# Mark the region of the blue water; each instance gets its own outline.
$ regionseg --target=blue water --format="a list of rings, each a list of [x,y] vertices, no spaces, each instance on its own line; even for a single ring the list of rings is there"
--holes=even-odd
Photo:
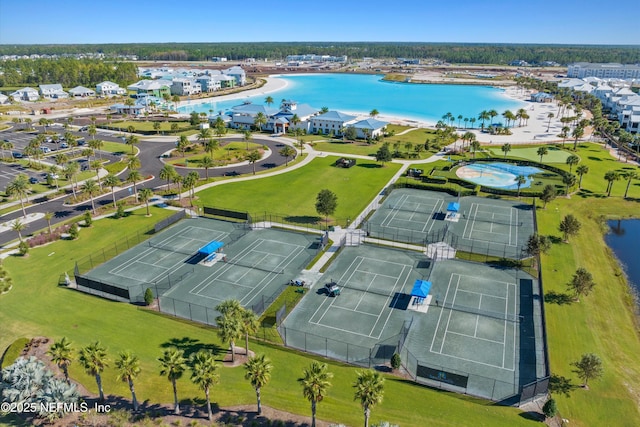
[[[396,83],[382,81],[382,75],[336,74],[309,74],[278,77],[288,81],[288,86],[278,91],[230,101],[205,103],[188,105],[178,108],[181,113],[218,111],[226,111],[244,101],[250,101],[257,104],[263,104],[267,95],[274,99],[273,107],[277,107],[282,99],[292,99],[301,104],[308,104],[319,109],[323,107],[344,112],[367,114],[373,109],[377,109],[381,115],[435,123],[449,112],[456,118],[454,125],[458,125],[458,116],[477,118],[480,111],[494,109],[500,114],[508,109],[514,111],[524,107],[525,103],[505,97],[503,90],[487,86],[424,84]],[[481,122],[477,121],[474,126],[479,127]],[[461,126],[465,125],[463,120]]]
[[[532,180],[529,176],[542,172],[540,169],[530,166],[520,166],[506,163],[496,162],[488,163],[475,163],[464,166],[458,170],[467,170],[475,174],[471,177],[463,177],[463,179],[488,187],[515,190],[519,187],[515,181],[517,176],[522,175],[526,178],[526,182],[520,185],[520,189],[530,187]]]
[[[632,219],[634,220],[609,221],[610,232],[604,237],[607,244],[613,251],[623,265],[630,283],[635,290],[636,294],[640,295],[640,263],[637,261],[640,254],[640,219]]]

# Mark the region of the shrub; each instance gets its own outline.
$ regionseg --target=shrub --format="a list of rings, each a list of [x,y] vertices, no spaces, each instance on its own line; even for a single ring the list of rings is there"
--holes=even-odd
[[[153,302],[154,298],[151,288],[147,288],[145,291],[144,295],[144,299],[145,303],[147,306],[151,304]]]
[[[24,256],[29,253],[29,244],[25,241],[21,241],[18,246],[19,255]]]
[[[69,232],[70,225],[63,225],[54,229],[51,234],[42,232],[38,235],[34,236],[27,241],[30,248],[43,245],[60,239],[62,234]]]
[[[119,202],[118,204],[117,202],[117,210],[113,217],[117,218],[115,219],[122,218],[125,216],[125,208],[123,203]]]
[[[88,209],[87,212],[86,210],[83,218],[86,227],[90,227],[92,224],[92,220],[91,213]]]
[[[69,231],[69,235],[72,240],[76,240],[79,236],[79,228],[76,222],[70,227]]]
[[[391,365],[392,369],[396,370],[400,368],[401,364],[401,357],[398,353],[394,353],[391,359]]]
[[[553,399],[549,399],[545,404],[542,409],[543,412],[546,418],[552,418],[556,416],[558,411],[556,401]]]

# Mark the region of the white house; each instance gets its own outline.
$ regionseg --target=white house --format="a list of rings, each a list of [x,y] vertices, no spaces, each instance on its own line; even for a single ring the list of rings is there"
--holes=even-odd
[[[250,129],[254,126],[255,118],[260,112],[268,119],[278,112],[276,109],[257,104],[253,104],[248,102],[232,108],[231,116],[231,120],[229,123],[229,127],[236,129]]]
[[[209,93],[214,92],[221,89],[221,80],[217,79],[210,75],[203,75],[196,78],[196,82],[198,82],[201,86],[201,91],[204,93]]]
[[[640,64],[601,63],[595,63],[579,62],[579,63],[568,64],[568,69],[567,76],[571,78],[582,78],[592,76],[605,79],[614,78],[629,80],[630,79],[640,79]]]
[[[171,89],[171,94],[176,95],[185,96],[196,95],[202,93],[202,89],[201,84],[196,81],[192,78],[176,78],[172,80]]]
[[[225,70],[223,70],[223,74],[233,77],[236,81],[236,86],[244,86],[246,83],[246,74],[244,70],[239,66],[235,66],[229,68]]]
[[[357,132],[357,138],[375,138],[383,134],[388,124],[388,122],[381,121],[374,118],[368,118],[356,122],[356,123],[346,126],[349,127],[354,127]]]
[[[310,122],[310,127],[309,131],[312,133],[316,133],[340,135],[342,134],[342,130],[346,125],[355,123],[357,117],[336,111],[329,111],[329,112],[313,117]]]
[[[75,97],[92,97],[96,95],[96,92],[93,90],[82,86],[78,86],[68,90],[70,96]]]
[[[64,91],[61,84],[44,84],[39,86],[41,96],[48,98],[60,99],[63,98],[68,98],[69,94]]]
[[[37,90],[33,88],[29,87],[25,87],[14,92],[9,95],[16,101],[34,101],[39,100],[40,96]]]
[[[285,133],[289,130],[298,128],[309,132],[310,123],[310,119],[318,114],[320,110],[307,104],[299,104],[295,101],[291,100],[283,100],[279,111],[271,118],[267,128],[279,133]]]
[[[530,98],[531,102],[539,102],[544,103],[553,102],[554,98],[553,96],[547,93],[541,92],[537,92],[539,93],[532,94]]]
[[[124,95],[127,93],[126,89],[122,88],[116,83],[109,81],[104,81],[96,85],[96,93],[103,96],[107,96],[107,97]]]

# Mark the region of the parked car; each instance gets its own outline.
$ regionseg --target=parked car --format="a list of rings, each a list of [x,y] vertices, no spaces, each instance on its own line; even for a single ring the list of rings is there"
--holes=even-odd
[[[69,146],[66,142],[62,142],[60,145],[60,148],[65,149],[65,148],[69,148]]]
[[[22,158],[23,158],[23,154],[19,152],[13,152],[12,155],[12,157],[17,159]]]
[[[79,138],[78,140],[77,138],[77,142],[76,140],[78,146],[82,146],[86,144],[86,142],[85,138]]]
[[[84,132],[88,131],[88,127],[86,126],[84,126],[79,129],[80,132]]]
[[[43,147],[45,146],[41,147],[40,146],[40,150],[44,153],[46,154],[47,153],[51,152],[51,149],[48,147]]]
[[[31,177],[29,180],[30,184],[38,184],[39,181],[38,178],[34,177]]]

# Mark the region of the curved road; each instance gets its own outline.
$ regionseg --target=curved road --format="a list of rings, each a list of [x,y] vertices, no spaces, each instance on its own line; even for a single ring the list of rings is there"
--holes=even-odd
[[[141,167],[139,172],[144,176],[154,176],[154,178],[142,184],[138,184],[138,188],[155,188],[166,185],[166,181],[160,180],[156,176],[164,164],[160,159],[161,155],[175,148],[176,137],[154,137],[143,140],[138,144]],[[54,217],[51,222],[54,225],[73,217],[81,215],[86,211],[91,209],[91,201],[74,206],[65,206],[64,201],[69,197],[67,195],[58,199],[32,205],[26,208],[27,214],[34,213],[55,212]],[[268,146],[271,151],[271,155],[255,163],[256,172],[271,169],[285,163],[285,158],[279,155],[278,151],[287,144],[280,138],[267,137],[260,135],[254,135],[252,141]],[[242,164],[209,169],[209,177],[220,177],[230,173],[244,175],[253,173],[253,164]],[[33,232],[47,227],[47,222],[43,218],[28,223],[28,231]],[[4,245],[17,237],[13,231],[0,232],[0,245]],[[112,203],[111,191],[94,199],[97,206],[104,205]],[[17,211],[2,216],[0,221],[5,222],[22,217],[22,212],[18,207]],[[184,176],[195,169],[203,179],[205,175],[205,169],[176,168],[177,172]],[[116,191],[116,199],[119,200],[130,196],[128,187]],[[122,138],[100,134],[99,139],[122,143]],[[242,137],[232,136],[221,139],[223,142],[242,141]],[[119,177],[126,176],[126,169]],[[85,136],[83,133],[78,136]]]

